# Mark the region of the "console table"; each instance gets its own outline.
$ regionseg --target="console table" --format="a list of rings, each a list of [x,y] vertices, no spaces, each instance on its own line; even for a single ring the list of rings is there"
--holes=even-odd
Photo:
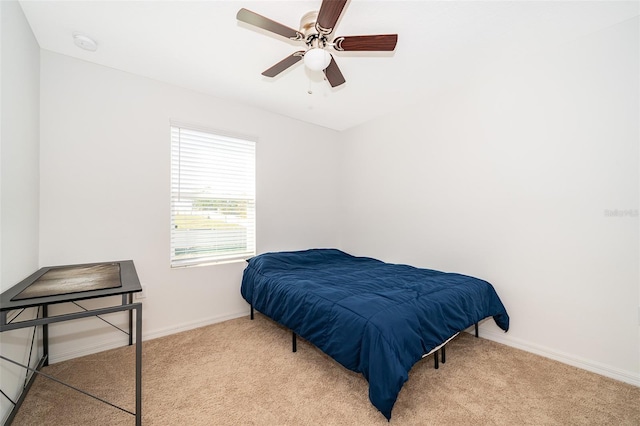
[[[0,359],[26,369],[27,373],[33,373],[23,388],[18,400],[14,401],[0,388],[1,396],[9,400],[14,407],[5,424],[11,424],[34,380],[36,375],[41,375],[109,405],[135,416],[136,426],[141,425],[142,325],[142,303],[133,303],[133,293],[143,291],[132,259],[124,261],[45,267],[40,269],[0,295],[0,332],[30,327],[34,327],[32,346],[36,327],[42,326],[42,336],[43,354],[35,368],[30,368],[31,358],[25,365],[0,355]],[[131,412],[82,390],[78,389],[40,371],[42,367],[48,365],[49,345],[48,325],[55,323],[93,316],[98,317],[117,312],[128,312],[129,318],[128,331],[129,345],[133,345],[133,314],[135,310],[135,343],[136,347],[135,364],[135,391],[136,397],[135,412]],[[97,309],[85,309],[76,302],[82,300],[118,296],[122,297],[121,304]],[[49,316],[48,306],[60,303],[72,303],[84,310],[80,312]],[[37,308],[36,318],[19,321],[15,321],[26,308]],[[8,313],[19,311],[12,319],[8,321]]]

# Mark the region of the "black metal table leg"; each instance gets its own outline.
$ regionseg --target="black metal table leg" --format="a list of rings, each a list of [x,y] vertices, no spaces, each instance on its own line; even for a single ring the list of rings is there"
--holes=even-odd
[[[49,366],[49,360],[48,351],[49,347],[48,340],[49,336],[48,329],[48,324],[46,323],[42,325],[43,337],[43,350],[44,366]],[[48,304],[43,304],[42,307],[42,318],[48,318]]]
[[[142,414],[142,385],[141,381],[142,373],[142,305],[140,304],[136,306],[136,374],[136,409],[135,414],[136,422],[136,426],[141,426]],[[128,312],[132,313],[132,309]]]
[[[133,343],[133,310],[129,310],[128,312],[129,322],[129,345],[130,347]],[[123,294],[122,297],[122,303],[123,305],[132,303],[133,297],[132,293],[127,293],[129,294]]]

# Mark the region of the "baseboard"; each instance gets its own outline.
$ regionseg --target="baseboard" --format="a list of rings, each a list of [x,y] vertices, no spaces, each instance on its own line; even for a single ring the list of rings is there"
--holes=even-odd
[[[191,322],[169,327],[151,332],[143,333],[143,340],[150,340],[181,332],[214,324],[250,315],[248,309],[240,312],[208,318],[203,320]]]
[[[72,347],[72,344],[68,345],[70,350],[60,351],[54,354],[50,354],[50,362],[51,364],[116,348],[123,346],[123,337],[115,337],[102,340],[83,347]],[[248,310],[230,314],[206,318],[207,319],[184,323],[161,329],[151,331],[143,332],[142,339],[144,341],[153,339],[217,323],[249,315]]]
[[[640,375],[593,361],[580,358],[573,355],[557,351],[516,338],[511,337],[507,334],[490,330],[485,330],[480,328],[480,337],[484,338],[538,355],[569,365],[620,381],[639,387],[640,387]],[[472,328],[465,330],[473,334]]]

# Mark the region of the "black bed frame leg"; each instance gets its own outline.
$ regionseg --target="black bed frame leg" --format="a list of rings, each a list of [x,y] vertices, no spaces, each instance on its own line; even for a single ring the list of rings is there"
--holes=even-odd
[[[434,367],[435,369],[439,369],[439,351],[435,351],[434,354]]]
[[[296,332],[292,332],[292,352],[297,352],[297,337],[295,333]]]
[[[254,308],[252,304],[251,306],[250,319],[253,320],[254,320]]]
[[[475,337],[478,338],[479,336],[479,332],[478,323],[475,323]]]
[[[441,360],[442,364],[446,363],[446,355],[445,351],[446,345],[441,347]]]

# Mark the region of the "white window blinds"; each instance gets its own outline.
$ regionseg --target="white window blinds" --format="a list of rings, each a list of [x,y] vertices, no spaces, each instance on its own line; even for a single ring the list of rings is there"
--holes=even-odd
[[[171,124],[171,267],[182,266],[247,258],[255,255],[255,142]]]

